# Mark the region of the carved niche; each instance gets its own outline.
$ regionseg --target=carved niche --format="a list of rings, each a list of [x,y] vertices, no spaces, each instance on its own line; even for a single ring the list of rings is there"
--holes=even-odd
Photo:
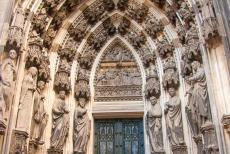
[[[142,100],[141,94],[142,88],[141,89],[142,81],[140,72],[132,53],[122,44],[118,43],[111,46],[105,51],[103,57],[102,55],[101,60],[96,72],[95,81],[95,101],[102,101],[123,100]]]

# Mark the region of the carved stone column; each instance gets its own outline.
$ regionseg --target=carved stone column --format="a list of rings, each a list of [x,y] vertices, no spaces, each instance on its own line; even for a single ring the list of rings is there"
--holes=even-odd
[[[206,154],[219,154],[219,149],[216,136],[215,127],[211,122],[208,122],[204,124],[201,128],[201,132],[203,135],[204,144],[203,149],[203,153]]]

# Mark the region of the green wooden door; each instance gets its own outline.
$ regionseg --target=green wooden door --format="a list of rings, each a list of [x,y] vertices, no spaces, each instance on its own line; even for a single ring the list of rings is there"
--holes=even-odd
[[[144,154],[144,149],[143,128],[143,120],[141,119],[116,119],[112,120],[95,120],[95,144],[94,153],[97,154]]]

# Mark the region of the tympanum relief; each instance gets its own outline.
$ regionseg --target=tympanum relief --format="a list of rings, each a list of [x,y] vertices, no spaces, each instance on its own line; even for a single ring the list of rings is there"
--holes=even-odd
[[[141,100],[141,89],[142,81],[140,72],[133,55],[132,54],[127,48],[123,47],[118,44],[118,45],[113,47],[111,52],[110,50],[104,52],[106,53],[101,58],[100,64],[97,69],[97,72],[95,78],[95,99],[96,101],[127,100]]]

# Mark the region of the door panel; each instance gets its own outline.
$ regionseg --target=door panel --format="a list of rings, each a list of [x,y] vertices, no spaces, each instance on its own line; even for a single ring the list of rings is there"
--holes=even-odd
[[[143,120],[141,119],[115,119],[113,120],[96,120],[95,123],[95,154],[144,154],[144,150],[143,131]]]

